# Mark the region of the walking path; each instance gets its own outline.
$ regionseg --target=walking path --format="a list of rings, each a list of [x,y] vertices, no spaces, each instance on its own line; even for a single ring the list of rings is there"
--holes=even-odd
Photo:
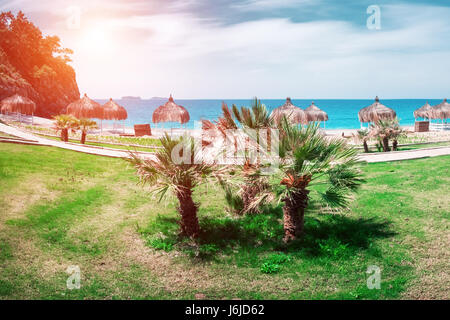
[[[93,146],[81,145],[48,139],[28,133],[17,128],[5,125],[0,122],[0,131],[19,138],[21,138],[16,140],[12,139],[3,139],[3,142],[19,143],[26,144],[36,145],[51,146],[70,150],[80,152],[86,153],[117,158],[122,158],[129,157],[128,151],[124,150],[118,150],[107,148]],[[151,153],[143,152],[136,152],[142,157],[147,158],[151,158],[155,156]]]
[[[404,160],[424,158],[429,157],[433,157],[446,155],[450,155],[450,147],[436,147],[434,148],[427,148],[412,150],[402,151],[373,153],[363,154],[359,155],[359,158],[364,161],[371,163],[376,162],[384,162]]]
[[[5,125],[0,123],[0,131],[20,138],[16,140],[11,138],[5,139],[0,139],[1,142],[21,143],[36,145],[52,146],[84,153],[119,158],[129,157],[128,151],[117,150],[109,148],[98,147],[69,143],[48,139],[28,133],[17,128]],[[360,159],[367,162],[382,162],[433,157],[445,155],[450,155],[450,147],[437,147],[433,148],[427,148],[414,150],[390,152],[388,153],[371,153],[358,155]],[[143,158],[155,158],[154,154],[147,152],[136,152]]]

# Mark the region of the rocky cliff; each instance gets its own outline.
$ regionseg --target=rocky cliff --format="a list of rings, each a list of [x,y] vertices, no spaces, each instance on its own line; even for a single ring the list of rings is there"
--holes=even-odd
[[[0,100],[17,93],[33,100],[36,104],[36,115],[46,117],[63,113],[68,104],[78,99],[80,95],[73,68],[68,63],[69,59],[67,55],[71,51],[59,48],[59,39],[55,37],[43,37],[40,31],[20,13],[15,17],[10,13],[1,13],[0,19]]]

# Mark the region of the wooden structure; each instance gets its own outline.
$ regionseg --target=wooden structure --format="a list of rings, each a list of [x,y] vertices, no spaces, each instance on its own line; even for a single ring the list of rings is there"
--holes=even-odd
[[[430,122],[428,121],[416,121],[415,124],[415,132],[428,132],[430,127]]]
[[[135,125],[134,126],[135,135],[136,137],[145,136],[150,136],[151,134],[151,129],[150,124],[137,124]]]

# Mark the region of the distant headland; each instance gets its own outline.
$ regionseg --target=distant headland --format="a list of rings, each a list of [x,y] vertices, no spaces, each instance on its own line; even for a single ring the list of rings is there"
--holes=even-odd
[[[168,98],[166,97],[152,97],[151,100],[168,100]]]
[[[141,100],[141,97],[137,96],[124,96],[120,99],[125,100]]]

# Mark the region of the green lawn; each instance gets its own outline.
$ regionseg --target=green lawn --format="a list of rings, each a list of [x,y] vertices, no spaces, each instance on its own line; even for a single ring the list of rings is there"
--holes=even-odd
[[[418,149],[431,148],[448,147],[450,146],[450,142],[437,142],[437,143],[417,144],[413,144],[401,146],[398,147],[398,151],[416,150]],[[376,146],[371,144],[369,147],[370,152],[383,152],[377,150]],[[364,152],[362,148],[359,150],[361,154],[362,153]],[[392,145],[390,142],[390,146],[392,149]]]
[[[315,210],[313,206],[306,215],[306,237],[288,247],[282,244],[281,207],[267,208],[263,214],[237,217],[226,212],[223,194],[214,184],[196,190],[196,199],[201,203],[199,217],[203,231],[198,244],[176,239],[177,224],[176,203],[172,198],[159,204],[140,185],[132,167],[125,161],[46,147],[0,144],[0,299],[193,299],[197,293],[207,298],[276,299],[356,299],[449,298],[450,278],[448,272],[449,251],[450,183],[450,156],[389,163],[362,164],[366,182],[347,211],[332,214]],[[381,290],[368,290],[366,269],[372,264],[381,267]],[[81,290],[66,289],[67,269],[71,265],[78,265],[81,271]]]
[[[85,145],[92,146],[106,147],[107,148],[123,150],[139,151],[148,152],[154,152],[158,149],[157,148],[145,147],[129,146],[113,144],[108,143],[96,142],[86,142]],[[36,134],[37,135],[47,139],[58,141],[61,141],[61,139],[57,137],[54,137],[46,135]],[[70,138],[68,142],[74,143],[81,144],[79,140]]]

